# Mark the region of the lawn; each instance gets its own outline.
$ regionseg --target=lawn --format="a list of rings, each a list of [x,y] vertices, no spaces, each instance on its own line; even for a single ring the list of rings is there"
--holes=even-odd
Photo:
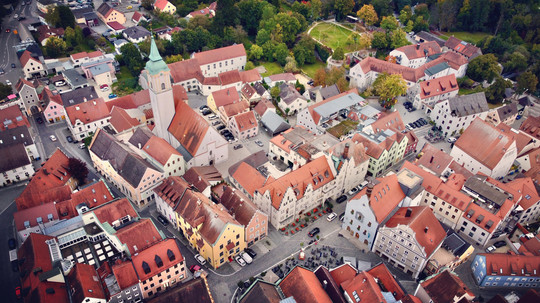
[[[266,62],[262,64],[265,67],[266,71],[266,72],[260,75],[263,77],[269,76],[271,75],[278,74],[283,72],[283,68],[276,62]]]
[[[116,76],[119,81],[122,80],[124,80],[129,78],[133,78],[133,77],[131,73],[127,67],[128,66],[123,65],[121,66],[120,67],[120,72],[116,73]]]
[[[489,33],[479,32],[448,32],[446,33],[442,32],[440,37],[445,40],[448,40],[452,35],[461,40],[475,44],[476,44],[485,37],[490,35]]]
[[[325,68],[326,66],[326,64],[322,62],[317,60],[314,64],[306,65],[304,65],[301,70],[311,78],[314,78],[316,71],[321,68]]]
[[[356,33],[352,32],[352,31],[336,25],[328,23],[320,23],[313,28],[310,33],[310,36],[318,40],[325,45],[335,50],[338,46],[342,46],[345,53],[351,52],[357,50],[357,48],[355,45],[354,36],[360,36]]]
[[[359,122],[355,122],[350,120],[344,120],[337,125],[331,128],[327,129],[327,132],[339,139],[341,136],[345,135],[350,131],[354,129],[355,129]]]

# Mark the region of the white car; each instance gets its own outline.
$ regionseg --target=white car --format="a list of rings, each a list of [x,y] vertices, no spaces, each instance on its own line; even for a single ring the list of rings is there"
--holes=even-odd
[[[206,264],[206,260],[199,254],[195,255],[194,257],[198,263],[199,262],[201,265],[205,265]]]
[[[248,264],[250,264],[254,261],[253,260],[246,252],[242,252],[241,254],[240,252],[240,255],[244,261]]]
[[[453,143],[457,141],[458,140],[454,137],[449,137],[447,140],[448,143]]]
[[[12,85],[13,84],[9,81],[11,80],[6,80],[6,84],[8,85]]]
[[[16,13],[13,17],[14,19],[18,19],[19,15],[17,14]]]
[[[358,190],[358,188],[354,187],[356,188],[352,188],[348,193],[348,195],[354,195]]]
[[[334,211],[333,213],[330,213],[327,217],[327,221],[331,222],[332,221],[337,217],[337,215]]]
[[[246,261],[241,257],[239,256],[241,255],[236,255],[234,258],[237,263],[241,266],[244,267],[246,265]]]
[[[489,253],[490,253],[496,250],[496,247],[495,246],[491,246],[487,248],[486,247],[486,252]]]
[[[55,142],[56,140],[57,142],[57,138],[53,135],[50,135],[49,137],[51,141]]]

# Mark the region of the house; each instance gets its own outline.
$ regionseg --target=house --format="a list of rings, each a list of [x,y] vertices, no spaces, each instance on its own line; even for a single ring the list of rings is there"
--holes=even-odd
[[[447,269],[436,275],[428,278],[420,283],[417,287],[414,295],[420,299],[422,303],[456,303],[465,301],[468,302],[472,302],[475,297],[475,295],[458,276],[457,274]]]
[[[105,185],[104,181],[101,180],[97,182],[94,182],[75,192],[71,193],[70,198],[54,204],[58,213],[58,219],[65,220],[73,218],[80,215],[86,211],[96,208],[110,201],[114,200],[109,188]]]
[[[308,100],[297,91],[295,87],[291,84],[284,83],[279,86],[280,90],[280,100],[277,104],[281,111],[288,115],[294,115],[302,110],[307,107]]]
[[[504,123],[508,125],[512,125],[516,120],[518,113],[517,103],[510,103],[508,104],[489,111],[485,120],[490,123],[494,126],[496,126],[500,123]]]
[[[259,96],[261,96],[262,99],[267,99],[267,100],[271,99],[271,97],[270,93],[262,84],[262,82],[255,82],[253,85],[253,87],[256,91]]]
[[[469,61],[473,59],[478,56],[482,55],[481,49],[477,47],[470,43],[463,41],[452,36],[446,41],[442,51],[448,51],[457,53],[465,57]]]
[[[37,6],[38,10],[44,14],[46,14],[48,13],[48,9],[56,7],[58,4],[58,2],[54,0],[38,0],[37,2]]]
[[[213,112],[217,113],[220,107],[240,102],[242,100],[241,95],[234,87],[230,87],[219,90],[210,93],[207,99],[207,105]]]
[[[459,138],[456,142],[450,154],[454,158],[457,163],[461,164],[472,173],[476,173],[480,172],[495,178],[503,177],[507,174],[514,162],[517,156],[517,151],[516,142],[512,136],[496,128],[478,117],[476,117]],[[479,149],[477,144],[478,140],[482,140],[483,144],[486,148]]]
[[[424,110],[429,114],[433,108],[434,104],[438,103],[440,100],[444,100],[455,97],[457,96],[459,89],[456,78],[454,74],[450,74],[442,77],[424,81],[416,84],[410,89],[408,90],[407,95],[408,99],[412,102],[414,107]]]
[[[331,147],[324,153],[327,158],[333,165],[336,171],[335,185],[339,188],[341,188],[341,193],[344,194],[360,184],[365,180],[365,177],[368,170],[369,159],[365,152],[364,145],[356,143],[350,139],[346,139]]]
[[[282,279],[280,281],[278,285],[282,292],[286,298],[293,297],[294,301],[298,303],[331,303],[332,301],[321,283],[313,272],[299,266],[297,266],[292,270]]]
[[[109,4],[105,3],[102,3],[96,10],[97,14],[105,24],[112,22],[117,22],[121,24],[123,24],[126,22],[126,18],[124,14],[114,8],[112,8]]]
[[[207,51],[195,53],[191,57],[196,59],[204,76],[207,77],[215,77],[224,72],[235,70],[242,71],[244,70],[246,62],[246,53],[243,44],[238,44]]]
[[[441,246],[446,234],[443,228],[439,222],[428,207],[422,206],[417,206],[413,207],[401,207],[384,225],[379,228],[372,251],[403,271],[417,278],[424,268],[427,262],[436,250]]]
[[[354,107],[359,106],[364,99],[358,95],[358,90],[355,88],[348,91],[333,96],[309,106],[299,111],[297,118],[297,124],[301,125],[313,132],[318,133],[326,132],[326,129],[322,125],[329,122],[330,120],[337,119],[339,115],[347,115]]]
[[[124,39],[118,39],[114,41],[113,44],[114,45],[116,54],[120,55],[122,54],[120,48],[125,44],[130,43],[126,40]]]
[[[0,159],[0,183],[2,186],[6,186],[16,182],[27,180],[34,175],[34,169],[32,165],[32,162],[26,150],[25,145],[21,140],[21,142],[8,145],[0,144],[0,153],[3,155]],[[27,140],[32,140],[30,136]],[[20,139],[24,141],[24,138]]]
[[[39,95],[44,86],[37,80],[31,82],[21,77],[15,86],[15,88],[18,94],[22,101],[25,110],[28,115],[41,111],[41,107],[39,101]]]
[[[38,36],[38,40],[42,46],[45,46],[47,42],[49,37],[53,36],[59,38],[63,38],[64,34],[64,29],[62,28],[51,28],[50,26],[46,25],[42,25],[37,28]]]
[[[31,79],[37,77],[42,77],[47,75],[44,65],[41,61],[32,56],[31,52],[25,50],[19,58],[25,78],[26,80]]]
[[[166,0],[156,0],[154,4],[154,9],[155,9],[163,13],[171,14],[172,16],[176,12],[176,8],[173,4]]]
[[[441,246],[433,255],[426,265],[423,273],[427,276],[431,276],[442,272],[446,270],[454,270],[459,266],[469,260],[470,256],[472,256],[475,249],[474,249],[473,245],[469,244],[465,239],[452,229],[444,225],[442,226],[446,231],[446,237]]]
[[[76,105],[66,106],[65,110],[68,120],[68,126],[73,138],[79,140],[88,137],[97,132],[98,129],[109,125],[110,117],[110,113],[106,104],[102,98],[98,98],[81,103]]]
[[[135,12],[132,17],[131,21],[137,25],[140,21],[147,21],[146,17],[144,17],[144,15],[139,12]]]
[[[481,120],[485,120],[488,114],[489,110],[488,104],[484,92],[472,94],[452,97],[446,100],[442,100],[436,103],[432,108],[430,115],[431,120],[434,121],[436,126],[443,132],[444,136],[452,136],[463,133],[476,118],[480,118]]]
[[[285,131],[291,127],[282,117],[277,114],[272,110],[266,110],[260,119],[260,122],[263,126],[265,130],[269,135],[274,136],[284,131]]]
[[[245,244],[249,247],[266,237],[268,233],[268,216],[257,208],[253,202],[245,195],[240,191],[223,183],[222,183],[212,188],[212,196],[217,199],[218,203],[224,206],[228,211],[244,228]]]
[[[141,26],[131,26],[133,27],[126,28],[123,32],[122,34],[129,42],[134,43],[139,43],[145,40],[150,37],[151,33],[148,30]]]
[[[320,86],[314,87],[310,89],[305,93],[303,94],[308,94],[311,101],[318,102],[340,94],[339,87],[338,89],[337,84],[333,84],[335,85],[327,86],[324,87]]]
[[[424,31],[420,31],[414,35],[414,39],[418,42],[421,43],[433,41],[437,43],[441,48],[443,47],[446,41],[433,34],[429,32]]]
[[[117,21],[114,21],[106,23],[106,26],[111,30],[111,34],[117,35],[122,34],[122,32],[127,28]]]
[[[369,166],[367,175],[372,176],[377,176],[380,174],[390,166],[403,158],[408,142],[408,137],[402,133],[389,129],[377,133],[369,134],[362,132],[358,133],[353,136],[352,140],[357,143],[362,143],[366,149],[366,153],[369,158]]]
[[[27,118],[23,114],[19,106],[15,105],[10,106],[2,109],[0,109],[0,132],[10,129],[16,128],[22,126],[30,127],[30,124]]]
[[[260,120],[267,110],[270,110],[274,112],[275,114],[275,107],[272,102],[268,99],[261,99],[253,109],[253,110],[255,114],[256,118]]]
[[[343,218],[342,228],[364,245],[368,250],[372,250],[373,246],[379,227],[385,224],[386,222],[402,205],[405,195],[401,189],[396,175],[390,175],[385,177],[376,179],[376,184],[370,184],[353,197],[347,202],[344,219]]]
[[[262,81],[262,77],[257,69],[252,69],[250,70],[246,70],[240,71],[240,76],[243,84],[244,83],[249,84],[253,86],[254,84],[259,82]]]
[[[396,58],[396,63],[405,66],[413,68],[419,67],[423,65],[427,62],[428,57],[437,54],[441,53],[441,47],[434,41],[428,41],[430,42],[419,43],[415,45],[408,45],[400,47],[391,51],[389,56]]]
[[[254,87],[249,84],[250,83],[245,83],[242,87],[240,91],[242,95],[243,98],[247,100],[250,104],[257,104],[261,99],[261,97],[257,92]]]
[[[268,76],[263,79],[264,81],[269,87],[280,86],[283,84],[289,84],[293,85],[295,84],[297,80],[293,73],[282,73],[281,74],[277,74]]]
[[[100,51],[94,51],[89,53],[85,52],[81,52],[73,54],[70,55],[70,61],[73,66],[74,67],[78,67],[85,63],[99,59],[105,55]]]
[[[132,257],[132,261],[135,268],[142,292],[142,299],[151,298],[153,295],[167,290],[171,287],[187,278],[186,271],[186,264],[180,250],[179,246],[174,238],[168,238],[153,245],[143,250]]]
[[[253,111],[249,111],[247,112],[241,113],[234,116],[228,121],[228,126],[235,138],[242,139],[248,139],[257,135],[258,133],[258,122],[255,116]]]
[[[98,273],[93,266],[81,263],[75,263],[73,268],[66,277],[66,284],[71,290],[71,299],[75,302],[90,302],[103,303],[107,302],[107,297],[98,277]]]
[[[471,268],[474,277],[479,286],[484,287],[499,287],[520,288],[537,288],[540,284],[540,273],[538,269],[540,265],[540,259],[536,256],[493,253],[489,254],[477,254],[471,264]]]
[[[524,225],[530,224],[537,221],[540,215],[540,196],[537,188],[531,178],[527,177],[523,178],[517,178],[507,184],[517,190],[524,196],[519,203],[515,210],[518,220],[519,224]]]
[[[0,147],[7,147],[11,145],[16,144],[22,143],[31,162],[40,157],[35,143],[30,133],[30,128],[24,125],[18,127],[6,129],[0,132]]]
[[[92,100],[97,99],[98,95],[95,90],[94,86],[89,86],[80,88],[66,92],[60,95],[62,100],[62,103],[66,108],[70,106],[76,105]]]
[[[153,189],[159,185],[164,178],[163,172],[153,165],[147,160],[130,150],[130,148],[102,130],[98,129],[89,147],[90,156],[97,171],[104,176],[123,193],[127,196],[129,200],[139,207],[143,206],[154,201],[155,197]]]
[[[40,99],[43,106],[43,115],[48,123],[54,123],[59,122],[65,120],[66,116],[64,109],[64,105],[62,99],[60,95],[54,95],[46,86],[40,95]]]
[[[87,79],[77,71],[74,69],[67,69],[62,72],[65,79],[67,83],[71,88],[73,90],[80,88],[86,87],[89,85]]]
[[[190,168],[182,177],[185,181],[189,183],[189,184],[210,199],[211,195],[212,188],[221,183],[223,183],[224,179],[217,169],[213,166],[198,166]]]

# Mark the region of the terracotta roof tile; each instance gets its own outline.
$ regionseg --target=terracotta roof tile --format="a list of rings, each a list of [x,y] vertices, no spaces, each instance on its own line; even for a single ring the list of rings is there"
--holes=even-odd
[[[101,284],[99,278],[98,274],[95,268],[91,265],[80,263],[75,263],[74,268],[70,272],[67,277],[68,282],[71,289],[71,295],[74,302],[83,302],[85,298],[106,299],[105,293]]]
[[[453,159],[450,155],[428,143],[424,147],[421,152],[422,156],[415,162],[415,165],[429,170],[438,176],[441,176],[442,174],[448,167],[452,163]]]
[[[248,164],[243,161],[238,167],[232,176],[252,197],[256,190],[264,186],[267,181],[267,178],[263,176],[260,172]],[[269,177],[272,179],[268,179],[269,183],[273,181],[273,178]]]
[[[521,274],[522,270],[527,273],[532,277],[540,277],[540,258],[536,256],[529,256],[500,253],[495,253],[485,254],[483,253],[476,256],[480,256],[485,257],[485,260],[487,275],[504,276],[511,276],[513,270]]]
[[[408,225],[415,233],[415,237],[420,246],[424,248],[424,252],[428,258],[445,238],[447,234],[429,207],[425,206],[416,206],[414,207],[402,207],[386,222],[385,226],[391,228],[395,227],[398,225]],[[411,214],[408,218],[406,214],[408,209],[412,210]]]
[[[217,108],[230,104],[239,102],[241,99],[239,94],[234,87],[230,87],[228,88],[223,89],[213,92],[212,93],[212,97],[213,96],[216,107]]]
[[[140,107],[144,105],[150,104],[150,99],[149,90],[147,89],[135,93],[120,97],[110,101],[107,101],[106,104],[110,113],[115,106],[124,109],[131,109]]]
[[[114,222],[115,222],[124,217],[129,215],[132,218],[137,218],[138,214],[133,207],[129,201],[125,198],[122,198],[100,206],[92,211],[99,221],[99,222],[103,223],[107,222],[112,226]]]
[[[67,289],[64,283],[56,282],[49,282],[43,281],[24,298],[26,302],[52,303],[65,303],[72,302],[68,297]]]
[[[176,176],[170,176],[162,182],[159,186],[154,189],[154,192],[166,203],[175,211],[177,205],[185,192],[191,186],[185,180],[180,177]]]
[[[122,242],[132,256],[142,251],[160,241],[163,239],[160,233],[157,229],[152,220],[148,219],[141,219],[133,223],[120,229],[116,232],[116,236],[121,244]]]
[[[207,17],[212,18],[213,16],[208,7],[204,7],[206,8],[199,9],[189,13],[188,15],[192,16],[192,17],[200,15],[201,16],[209,16]]]
[[[31,290],[36,289],[41,282],[38,274],[31,274],[36,268],[38,273],[40,267],[42,272],[46,272],[52,270],[52,262],[49,247],[44,241],[55,239],[55,237],[34,233],[30,233],[28,237],[17,251],[18,259],[24,261],[19,267],[20,271],[28,273],[25,277],[21,278],[22,288],[30,287]]]
[[[209,124],[203,117],[198,114],[185,103],[180,101],[176,108],[176,113],[168,129],[172,136],[174,136],[185,149],[193,156],[197,154],[201,141],[203,140],[209,128]]]
[[[220,108],[221,112],[227,117],[230,118],[241,113],[248,111],[249,107],[249,103],[247,100],[243,99],[238,102],[230,104],[225,105]]]
[[[160,164],[165,165],[170,158],[174,155],[181,156],[181,154],[175,149],[165,140],[156,136],[152,136],[144,146],[143,150],[154,159],[158,161]]]
[[[251,83],[263,80],[260,74],[257,69],[251,69],[253,70],[241,71],[240,73],[241,81],[244,83]]]
[[[530,136],[538,140],[540,140],[540,117],[535,117],[531,115],[520,125],[520,130],[524,132]]]
[[[390,113],[384,113],[380,115],[378,119],[370,125],[375,133],[378,133],[385,130],[390,129],[396,132],[400,132],[406,129],[401,117],[398,111],[395,111]]]
[[[458,84],[456,78],[454,74],[450,74],[445,76],[429,80],[424,81],[420,83],[420,98],[423,99],[429,98],[437,96],[459,90]]]
[[[112,271],[115,277],[117,282],[120,289],[125,289],[135,285],[139,283],[139,278],[135,269],[134,265],[132,261],[128,260],[112,266]]]
[[[369,199],[371,208],[375,214],[377,222],[382,223],[394,209],[396,209],[400,203],[405,198],[405,194],[402,191],[396,175],[394,174],[382,178],[378,178],[379,183],[374,186],[372,190],[371,196]],[[367,191],[367,186],[355,197],[358,197],[361,192],[363,196]]]
[[[86,124],[100,120],[110,116],[110,112],[105,102],[102,98],[96,99],[81,103],[77,105],[69,106],[65,108],[67,114],[69,118],[72,125],[75,125],[77,120],[81,121],[84,124]]]
[[[166,292],[160,293],[160,295],[151,299],[146,302],[150,303],[183,303],[187,302],[208,303],[212,303],[216,302],[213,298],[207,281],[203,278],[196,278],[188,281],[184,281],[175,287]]]
[[[452,36],[446,41],[445,46],[462,54],[472,59],[473,58],[477,55],[481,55],[482,54],[481,50],[477,47],[470,43],[463,42],[462,40],[458,39],[453,36]]]
[[[110,114],[111,118],[109,122],[114,129],[119,133],[137,126],[140,124],[137,119],[130,116],[126,111],[126,110],[118,107],[114,107]]]
[[[25,222],[28,222],[30,227],[38,226],[37,217],[42,218],[41,219],[44,224],[52,222],[59,219],[55,204],[51,202],[30,208],[15,212],[13,215],[16,227],[18,231],[26,230]],[[49,219],[49,215],[52,215],[51,219]]]
[[[258,102],[254,109],[254,111],[259,115],[257,116],[262,117],[267,110],[270,109],[274,109],[275,111],[275,107],[271,101],[266,99],[262,99],[262,100]]]
[[[32,60],[40,64],[41,64],[41,62],[32,56],[31,52],[30,52],[27,50],[25,50],[22,55],[19,59],[23,68],[27,64],[29,60]]]
[[[365,74],[371,71],[374,71],[378,73],[401,74],[406,81],[413,82],[417,82],[420,78],[424,76],[423,71],[420,73],[416,72],[416,70],[412,68],[400,65],[371,57],[367,57],[360,62],[360,67]]]
[[[378,284],[382,284],[385,290],[392,293],[396,300],[401,300],[405,296],[405,292],[398,283],[396,279],[392,273],[388,269],[384,263],[381,263],[366,271],[379,281]]]
[[[259,210],[251,200],[239,191],[230,186],[223,185],[223,190],[218,197],[219,203],[223,205],[234,218],[241,224],[245,226],[249,224],[251,220]]]
[[[442,303],[451,302],[455,300],[455,298],[460,298],[466,295],[470,296],[472,300],[476,296],[455,273],[450,272],[450,270],[445,270],[440,273],[436,275],[429,278],[421,283],[422,288],[426,291],[433,303]]]
[[[325,302],[330,303],[332,302],[328,295],[324,290],[321,284],[314,273],[302,267],[296,266],[289,274],[283,278],[279,284],[279,286],[286,297],[292,296],[297,303],[321,303]]]
[[[156,0],[154,4],[154,8],[156,8],[163,11],[169,2],[170,1],[164,0]]]
[[[56,207],[58,214],[61,219],[68,219],[78,215],[76,207],[83,203],[90,209],[97,207],[114,199],[109,190],[103,181],[100,181],[83,188],[78,191],[71,194],[71,199],[56,203]]]
[[[419,43],[415,45],[408,45],[400,47],[394,50],[403,52],[409,60],[421,58],[430,56],[436,54],[441,53],[441,49],[439,45],[434,41],[428,41],[430,42]]]
[[[540,195],[539,195],[532,179],[527,177],[525,178],[517,178],[507,183],[507,185],[513,188],[519,192],[522,197],[519,204],[525,211],[535,205],[540,199]]]
[[[258,123],[256,119],[253,111],[249,111],[247,112],[238,114],[238,115],[233,116],[234,121],[236,124],[239,131],[239,132],[243,132],[258,127]]]
[[[196,188],[201,192],[212,185],[217,183],[223,181],[223,178],[219,171],[213,166],[195,166],[186,171],[184,175],[183,174],[183,179]]]
[[[234,59],[242,56],[246,56],[246,52],[243,44],[237,44],[212,50],[196,53],[193,56],[193,58],[197,59],[200,65],[205,65],[210,63],[217,62],[230,59]]]
[[[349,264],[345,263],[331,270],[330,273],[335,282],[339,285],[340,285],[345,282],[354,278],[357,274],[358,273],[356,269]]]
[[[232,70],[230,71],[224,72],[219,74],[218,76],[220,81],[220,84],[223,86],[229,85],[235,83],[242,82],[242,80],[240,74],[238,70]]]
[[[0,131],[3,131],[7,129],[12,129],[21,126],[25,126],[30,128],[30,124],[25,115],[23,115],[18,105],[13,105],[0,110]]]
[[[167,65],[171,71],[171,75],[174,83],[182,82],[188,80],[195,79],[202,83],[204,82],[204,77],[201,71],[199,61],[196,59],[187,59],[189,60],[184,60],[169,64]]]
[[[384,302],[385,300],[379,287],[373,276],[367,272],[361,272],[351,279],[342,283],[341,287],[348,297],[358,302]]]

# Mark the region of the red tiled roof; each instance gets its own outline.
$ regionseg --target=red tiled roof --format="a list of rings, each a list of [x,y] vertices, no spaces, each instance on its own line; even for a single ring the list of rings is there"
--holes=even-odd
[[[392,136],[386,137],[385,140],[378,144],[374,142],[366,137],[359,134],[355,134],[352,139],[356,143],[362,143],[366,148],[366,154],[374,158],[378,159],[382,154],[386,150],[390,150],[395,142],[401,142],[405,136],[402,132],[395,132]]]
[[[519,239],[523,242],[520,248],[519,247],[519,252],[523,254],[529,253],[532,255],[536,256],[540,256],[540,234],[537,234],[536,236],[528,240],[525,236]]]
[[[262,117],[267,110],[270,109],[275,109],[275,107],[271,101],[266,99],[262,99],[262,100],[258,102],[254,109],[254,111],[260,116],[258,117]]]
[[[251,200],[239,191],[230,186],[228,186],[223,183],[216,185],[222,189],[219,194],[216,194],[216,191],[213,187],[213,193],[218,197],[219,203],[225,207],[230,214],[234,215],[235,220],[236,220],[241,224],[245,226],[249,226],[248,225],[259,210]]]
[[[0,110],[0,131],[3,131],[7,129],[12,129],[21,126],[25,126],[30,128],[30,124],[25,115],[22,114],[21,110],[18,105],[13,105],[6,108]]]
[[[501,131],[487,122],[477,117],[467,128],[456,142],[454,145],[470,156],[492,170],[499,162],[515,141],[509,133]],[[478,148],[478,140],[482,139],[483,148]]]
[[[445,171],[453,160],[453,159],[450,155],[428,143],[427,142],[421,152],[421,156],[415,163],[415,165],[425,168],[431,171],[435,174],[439,176]]]
[[[156,0],[154,4],[154,8],[156,8],[163,11],[166,7],[169,2],[170,1],[164,0]]]
[[[500,253],[495,253],[485,254],[484,253],[476,255],[485,257],[487,275],[506,276],[511,276],[513,271],[519,275],[526,272],[532,277],[540,277],[540,258],[536,256],[529,256]]]
[[[421,72],[417,72],[417,69],[412,68],[400,65],[372,57],[367,57],[360,62],[360,67],[365,74],[371,71],[374,71],[378,73],[398,74],[402,75],[404,79],[410,82],[416,82],[424,76],[423,69]]]
[[[358,302],[384,302],[385,300],[379,287],[373,276],[367,272],[361,272],[352,279],[346,281],[341,284],[341,287],[348,297],[353,299]],[[356,300],[357,296],[360,300]]]
[[[168,238],[155,244],[142,251],[137,255],[132,257],[132,261],[134,265],[140,281],[144,281],[170,268],[179,263],[184,261],[184,259],[177,244],[175,239],[171,238]],[[144,272],[143,262],[147,263],[150,270],[148,273]],[[156,256],[160,258],[162,262],[162,266],[158,266],[156,262]],[[175,256],[173,258],[169,258],[170,252]]]
[[[55,239],[55,237],[34,233],[30,233],[29,237],[26,239],[17,252],[18,258],[20,260],[25,260],[19,266],[21,272],[29,273],[24,277],[20,279],[22,283],[21,288],[30,287],[31,290],[37,288],[40,283],[39,274],[49,271],[52,269],[51,255],[49,251],[49,246],[44,242],[51,239]],[[34,275],[33,271],[36,269],[38,269]],[[42,268],[40,272],[38,268]]]
[[[358,273],[356,269],[349,264],[345,263],[331,270],[330,273],[335,282],[339,285],[340,285],[346,281],[353,279],[357,274]]]
[[[231,87],[223,89],[213,92],[212,91],[212,96],[213,96],[216,107],[217,108],[230,104],[235,103],[240,101],[240,96],[237,91],[234,87]]]
[[[399,133],[405,129],[405,127],[401,117],[398,111],[396,111],[389,113],[382,113],[377,120],[370,125],[374,132],[377,133],[389,129]]]
[[[249,108],[249,103],[246,99],[242,99],[238,102],[234,103],[225,105],[219,108],[219,109],[224,116],[230,118],[241,113],[246,112]]]
[[[209,128],[209,124],[203,117],[198,114],[185,103],[180,101],[176,108],[176,113],[168,129],[172,136],[174,136],[185,149],[193,156],[197,154],[200,144],[205,137]]]
[[[272,205],[274,209],[279,210],[284,196],[287,190],[291,187],[294,191],[297,199],[301,199],[303,196],[305,191],[310,184],[312,190],[316,190],[335,179],[334,175],[328,164],[325,157],[320,157],[295,170],[290,172],[274,181],[267,184],[263,187],[257,190],[262,194],[268,191],[272,200]],[[238,169],[235,174],[238,174]]]
[[[525,172],[525,176],[531,178],[535,184],[539,184],[540,178],[540,148],[538,148],[528,153],[529,158],[529,162],[531,167],[528,171]]]
[[[25,50],[19,60],[20,60],[22,67],[25,67],[28,61],[31,60],[32,60],[40,64],[41,64],[41,62],[35,58],[32,57],[30,52],[27,50]]]
[[[538,140],[540,140],[540,117],[535,117],[531,115],[520,125],[520,130],[524,132],[530,136]]]
[[[26,230],[25,222],[29,222],[30,227],[38,226],[37,218],[40,217],[43,223],[48,223],[59,219],[55,204],[51,202],[22,210],[18,211],[13,214],[15,225],[18,231]],[[52,215],[52,219],[50,221],[48,215]]]
[[[190,186],[185,180],[180,177],[176,176],[171,176],[164,180],[159,186],[154,189],[154,192],[166,203],[174,210],[177,204],[184,193]]]
[[[119,288],[123,290],[139,283],[139,278],[136,271],[133,263],[128,260],[112,266],[112,271],[117,281]]]
[[[81,121],[84,124],[88,124],[99,120],[104,119],[110,116],[110,112],[105,101],[101,98],[97,98],[99,99],[90,100],[79,104],[66,107],[65,109],[68,116],[72,125],[76,124],[77,120]]]
[[[271,183],[274,179],[270,176],[268,180],[263,175],[254,168],[248,164],[243,161],[238,167],[232,177],[253,197],[255,191],[260,188],[264,186],[267,182]]]
[[[106,299],[105,293],[99,279],[99,276],[95,268],[91,265],[80,263],[75,263],[74,268],[70,272],[67,277],[67,279],[71,288],[71,295],[74,302],[83,302],[85,298]]]
[[[137,119],[130,116],[126,111],[126,110],[115,106],[111,112],[110,117],[111,115],[110,122],[111,126],[119,133],[137,126],[140,124]]]
[[[407,294],[406,296],[401,299],[401,303],[422,303],[422,301],[417,297],[413,295]]]
[[[459,90],[458,84],[456,78],[454,74],[448,75],[433,79],[420,82],[420,98],[423,99],[429,98]]]
[[[314,273],[302,267],[295,267],[288,275],[284,277],[279,284],[279,286],[286,297],[290,297],[292,296],[297,303],[321,303],[325,302],[330,303],[332,302],[330,298],[323,288],[321,284]]]
[[[132,256],[142,251],[158,242],[162,240],[162,237],[153,222],[149,219],[145,219],[138,220],[138,221],[120,229],[116,232],[116,236],[121,243],[123,243],[128,250],[131,255]]]
[[[100,57],[98,56],[103,56],[103,53],[101,51],[97,50],[89,53],[88,52],[88,57],[91,58]]]
[[[37,80],[33,82],[31,82],[23,78],[20,78],[15,86],[17,91],[20,92],[24,84],[25,85],[26,85],[33,88],[36,88],[42,83]]]
[[[52,28],[47,25],[42,25],[37,28],[37,31],[39,36],[38,40],[41,42],[46,39],[52,36],[60,37],[64,35],[64,29],[62,28]]]
[[[376,179],[380,182],[373,187],[371,195],[369,199],[371,208],[375,215],[378,223],[382,223],[394,209],[396,209],[401,201],[405,198],[405,194],[402,191],[396,175],[394,174]],[[366,194],[367,188],[366,186],[357,196],[358,197],[362,192],[362,195]]]
[[[25,298],[25,302],[53,303],[65,303],[72,302],[68,297],[67,289],[64,283],[58,282],[49,282],[45,281],[38,284],[36,288],[32,290]]]
[[[143,148],[144,152],[145,152],[160,163],[160,164],[165,165],[172,155],[182,156],[182,155],[167,142],[163,139],[156,136],[152,136],[147,142]]]
[[[431,56],[432,55],[441,53],[441,49],[439,45],[434,41],[427,42],[421,43],[414,45],[408,45],[397,48],[395,51],[401,51],[406,55],[409,60],[414,59]]]
[[[292,81],[296,81],[296,77],[291,73],[279,73],[281,74],[277,74],[268,76],[273,82],[277,82],[281,81],[286,82]]]
[[[170,69],[174,84],[188,80],[195,79],[202,83],[204,82],[204,77],[201,71],[199,61],[196,59],[187,59],[189,60],[184,60],[169,64],[168,65],[169,69]]]
[[[471,299],[475,297],[475,295],[455,273],[450,272],[450,270],[445,270],[440,273],[426,280],[421,283],[422,288],[426,291],[433,303],[442,303],[453,302],[456,298],[460,298],[467,295],[471,297]]]
[[[466,43],[461,40],[456,38],[452,36],[446,41],[445,46],[462,54],[468,57],[472,57],[476,54],[481,55],[481,50],[477,47],[470,43]]]
[[[230,71],[224,72],[219,74],[218,76],[220,81],[220,84],[224,86],[239,82],[242,82],[239,71],[237,70],[232,70]]]
[[[263,79],[257,69],[251,69],[253,70],[241,71],[240,73],[241,81],[244,83],[250,83],[260,81]]]
[[[107,25],[108,26],[114,30],[122,30],[126,28],[123,25],[116,21],[111,21],[113,22],[108,22]]]
[[[63,219],[68,219],[78,215],[76,207],[82,203],[86,204],[90,209],[97,207],[109,201],[113,200],[112,195],[107,187],[103,181],[98,182],[93,184],[78,191],[71,194],[71,199],[56,203],[56,209],[60,218]]]
[[[517,178],[507,183],[507,185],[518,191],[522,196],[521,200],[519,204],[525,211],[535,205],[540,200],[540,196],[537,191],[535,186],[531,178],[527,177],[525,178]]]
[[[149,90],[147,89],[114,99],[105,103],[107,107],[109,112],[112,111],[113,107],[118,107],[124,109],[130,109],[137,108],[146,104],[150,104],[150,99]],[[173,92],[174,94],[174,89]]]
[[[121,218],[129,215],[132,219],[138,217],[138,214],[133,207],[129,201],[125,198],[122,198],[109,203],[108,203],[97,208],[92,210],[92,211],[99,221],[99,222],[104,223],[106,222],[113,226],[113,222],[117,221]]]
[[[189,13],[190,14],[187,14],[193,17],[198,15],[205,16],[209,16],[207,17],[212,18],[213,16],[211,13],[209,8],[207,7],[203,8]]]
[[[414,207],[402,207],[386,222],[385,226],[391,228],[397,227],[399,225],[408,225],[415,233],[415,237],[421,248],[424,248],[424,252],[428,258],[442,242],[446,238],[446,233],[445,231],[429,207],[425,206],[416,206]],[[411,214],[407,218],[406,214],[408,209],[412,210]]]
[[[71,57],[73,61],[81,59],[88,57],[88,53],[86,52],[78,52],[80,53],[76,53],[69,56]]]
[[[132,20],[138,22],[142,16],[143,15],[138,12],[135,12],[132,17]]]
[[[207,188],[216,183],[223,181],[223,178],[219,171],[212,165],[210,166],[195,166],[186,171],[184,175],[183,174],[183,179],[196,188],[199,192],[203,192]]]
[[[252,110],[247,112],[238,114],[238,115],[233,116],[233,118],[236,124],[239,131],[239,132],[243,132],[250,129],[257,128],[258,124],[254,114]]]
[[[384,263],[379,263],[381,264],[375,266],[369,270],[367,272],[379,281],[378,283],[383,285],[387,292],[391,292],[396,300],[401,300],[405,295],[405,293],[394,277],[392,273],[388,269]]]
[[[67,170],[68,164],[68,157],[59,149],[57,149],[35,174],[30,182],[18,198],[16,198],[17,209],[21,210],[54,201],[59,202],[69,199],[71,195],[71,188],[67,186],[68,182],[71,178],[71,176]]]
[[[196,53],[193,56],[193,58],[197,59],[200,65],[205,65],[210,63],[217,62],[225,60],[234,59],[242,56],[246,56],[246,52],[243,44],[237,44],[212,50]]]

